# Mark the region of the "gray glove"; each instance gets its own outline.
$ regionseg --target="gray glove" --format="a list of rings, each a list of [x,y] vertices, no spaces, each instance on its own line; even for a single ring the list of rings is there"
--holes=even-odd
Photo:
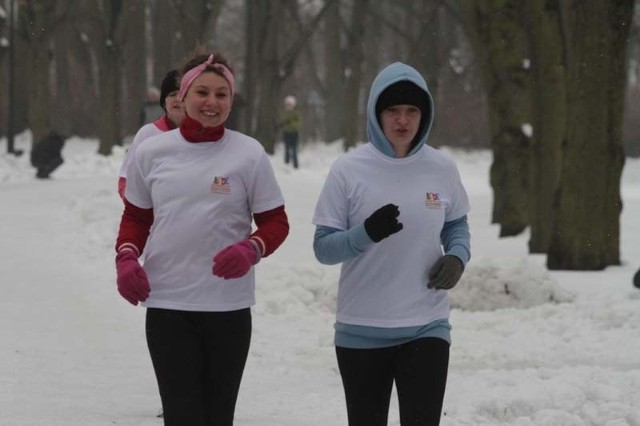
[[[444,289],[451,289],[459,282],[464,270],[464,264],[458,257],[451,255],[444,255],[436,262],[429,272],[429,282],[427,288]]]

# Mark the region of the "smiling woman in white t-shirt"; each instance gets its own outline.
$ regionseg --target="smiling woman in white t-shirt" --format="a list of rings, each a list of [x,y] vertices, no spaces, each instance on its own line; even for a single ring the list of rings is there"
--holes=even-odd
[[[367,105],[367,127],[369,142],[339,157],[333,165],[319,197],[313,219],[315,225],[314,252],[319,261],[326,264],[342,263],[339,285],[335,329],[336,354],[345,392],[350,426],[386,426],[390,399],[394,381],[397,388],[402,426],[439,425],[448,369],[450,338],[449,309],[447,290],[456,285],[470,256],[467,214],[470,209],[467,195],[454,162],[448,155],[425,144],[433,122],[434,104],[423,77],[410,66],[397,62],[382,70],[372,84]]]
[[[266,153],[258,141],[241,133],[224,128],[232,106],[235,84],[233,74],[224,57],[212,54],[196,56],[184,66],[178,98],[184,101],[186,113],[180,127],[142,141],[133,154],[124,194],[125,207],[116,244],[117,291],[134,306],[141,302],[146,308],[146,337],[161,395],[165,425],[232,425],[235,407],[251,336],[251,307],[255,302],[254,264],[274,251],[286,238],[289,228],[282,195]],[[145,255],[144,268],[137,260],[144,250]],[[252,221],[258,229],[252,233]]]

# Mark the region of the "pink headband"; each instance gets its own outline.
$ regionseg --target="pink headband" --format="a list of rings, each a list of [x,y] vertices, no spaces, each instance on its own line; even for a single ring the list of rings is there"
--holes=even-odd
[[[206,69],[210,67],[214,68],[223,74],[224,78],[228,81],[230,88],[232,98],[235,90],[235,80],[233,75],[229,69],[225,65],[218,63],[213,63],[214,57],[212,53],[206,61],[188,71],[181,79],[180,90],[178,96],[179,101],[183,101],[186,95],[188,89],[196,78],[203,73]]]

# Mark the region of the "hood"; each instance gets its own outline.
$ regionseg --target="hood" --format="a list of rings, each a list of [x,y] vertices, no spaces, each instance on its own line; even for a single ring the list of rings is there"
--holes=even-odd
[[[400,81],[406,80],[415,84],[426,92],[428,99],[430,113],[421,118],[421,123],[425,123],[418,137],[418,141],[408,154],[408,156],[412,155],[420,149],[425,144],[433,123],[434,111],[434,106],[432,97],[428,90],[427,85],[423,77],[415,69],[410,66],[400,62],[396,62],[389,65],[379,72],[372,84],[369,95],[367,106],[367,132],[369,140],[377,150],[390,157],[395,158],[396,156],[392,146],[384,134],[376,116],[375,107],[380,94],[389,86]]]

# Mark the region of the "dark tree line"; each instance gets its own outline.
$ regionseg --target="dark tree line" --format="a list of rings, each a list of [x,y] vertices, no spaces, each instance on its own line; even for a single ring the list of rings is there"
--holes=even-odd
[[[30,128],[36,141],[52,128],[67,134],[99,138],[99,154],[107,155],[138,129],[138,111],[149,85],[157,85],[166,72],[181,65],[197,45],[225,53],[236,71],[239,92],[233,110],[235,126],[259,139],[271,154],[278,139],[277,118],[282,99],[289,94],[297,96],[305,118],[303,140],[343,141],[345,150],[364,139],[364,112],[369,85],[379,69],[393,60],[403,60],[424,74],[438,107],[431,144],[465,147],[490,147],[494,156],[489,178],[494,192],[493,220],[505,238],[530,230],[529,251],[547,254],[549,269],[599,269],[619,263],[620,182],[625,152],[640,153],[639,103],[631,101],[640,91],[640,11],[634,16],[634,0],[466,0],[462,1],[324,0],[88,0],[74,3],[61,0],[0,0],[0,36],[7,40],[9,3],[16,4],[14,79],[12,89],[17,93],[10,106],[18,130]],[[8,49],[6,42],[0,43],[0,133],[6,128]]]
[[[0,0],[0,9],[14,1],[17,7],[15,77],[12,85],[18,94],[12,102],[17,132],[29,127],[35,141],[52,127],[66,134],[100,138],[100,153],[108,155],[112,146],[121,144],[138,129],[138,110],[150,85],[157,85],[167,70],[181,66],[198,44],[222,52],[229,59],[237,74],[239,101],[236,105],[237,126],[259,137],[270,153],[277,139],[274,120],[283,97],[290,93],[297,97],[305,116],[304,140],[343,140],[346,148],[364,139],[363,105],[370,82],[380,68],[393,60],[407,61],[424,73],[435,95],[442,87],[441,114],[433,135],[436,144],[486,146],[486,121],[480,81],[476,76],[472,56],[458,18],[449,13],[444,1],[396,2],[392,0],[326,0],[315,2],[300,0],[88,0],[80,2],[57,0]],[[0,42],[0,73],[5,88],[8,84],[8,47]],[[5,134],[7,91],[1,90],[0,133]],[[6,40],[9,29],[7,15],[0,12],[0,36]],[[459,116],[467,117],[461,126]]]

